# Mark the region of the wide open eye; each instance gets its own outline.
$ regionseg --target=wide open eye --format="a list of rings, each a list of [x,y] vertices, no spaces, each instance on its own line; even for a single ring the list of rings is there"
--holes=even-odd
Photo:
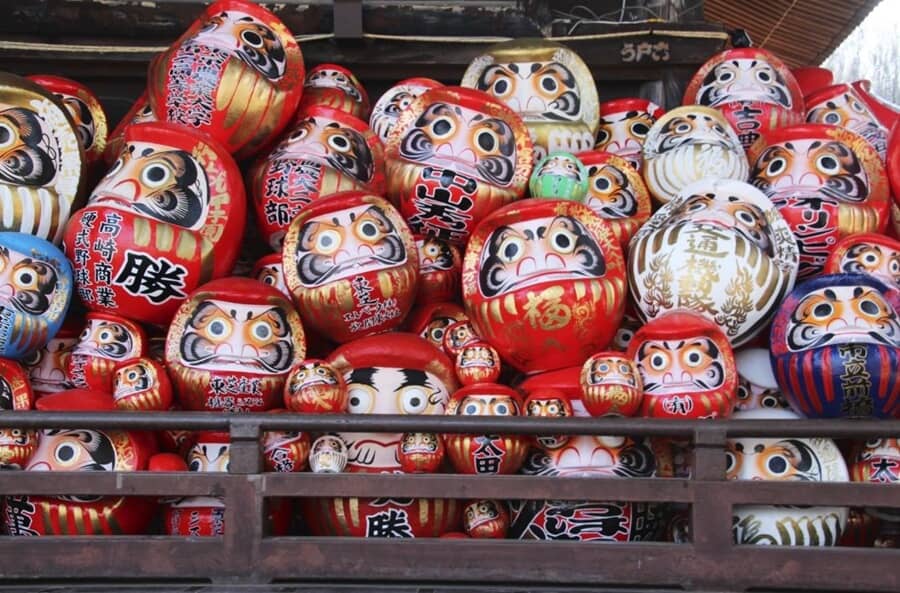
[[[498,136],[493,130],[487,129],[482,129],[475,135],[475,144],[482,153],[489,154],[495,152],[500,143]]]
[[[399,395],[399,407],[402,413],[415,415],[424,413],[428,406],[428,395],[425,389],[420,386],[410,386],[403,389]]]
[[[499,76],[492,84],[489,90],[495,96],[499,98],[503,98],[510,94],[513,90],[513,85],[510,79],[505,76]]]
[[[770,72],[766,70],[758,70],[756,73],[756,79],[760,82],[764,84],[768,84],[774,80]]]
[[[555,251],[564,254],[568,254],[573,252],[575,248],[577,238],[575,234],[564,228],[559,228],[552,231],[549,238],[550,244]]]
[[[13,273],[12,282],[17,290],[36,290],[38,287],[38,280],[39,276],[37,271],[29,265],[21,265],[16,267],[15,271]]]
[[[685,353],[683,359],[686,365],[687,366],[693,368],[700,366],[703,361],[704,357],[704,353],[701,349],[697,348],[689,348]]]
[[[452,119],[448,117],[440,117],[431,123],[430,128],[433,137],[437,139],[444,139],[450,137],[455,132],[456,126],[456,122]]]
[[[271,327],[266,321],[258,321],[252,325],[250,329],[252,337],[260,342],[266,342],[274,335]]]
[[[693,126],[689,122],[683,121],[685,122],[678,123],[674,128],[674,132],[680,135],[686,134],[692,130]]]
[[[779,175],[785,171],[787,167],[787,160],[782,157],[776,157],[769,162],[766,168],[765,172],[767,176],[774,176]]]
[[[656,371],[661,371],[665,369],[669,366],[669,359],[668,355],[661,352],[657,352],[650,356],[649,363],[651,368]]]
[[[593,186],[595,190],[599,193],[604,194],[608,193],[612,188],[612,183],[610,179],[601,175],[595,178],[593,182]]]
[[[817,170],[826,175],[834,175],[840,172],[840,163],[834,156],[828,154],[817,157],[815,164]]]
[[[242,41],[248,45],[257,49],[262,48],[264,44],[264,41],[261,35],[255,31],[251,29],[246,30],[242,31],[240,36]]]
[[[207,333],[211,338],[219,340],[225,339],[231,334],[232,328],[230,321],[222,317],[215,317],[207,326]]]
[[[337,230],[325,230],[317,234],[315,242],[315,250],[320,253],[327,255],[330,255],[339,249],[339,248],[342,243],[342,236]]]
[[[716,79],[718,83],[723,83],[721,84],[727,83],[733,80],[735,76],[731,70],[722,70],[718,75]]]
[[[598,131],[596,138],[596,145],[599,147],[605,144],[610,141],[611,137],[610,132],[606,129],[601,127]]]
[[[553,74],[546,74],[540,77],[539,82],[540,87],[543,92],[550,94],[557,92],[559,88],[559,83],[556,78]]]
[[[639,138],[644,138],[648,133],[650,128],[646,123],[642,122],[636,122],[631,124],[630,129],[633,135]]]
[[[364,414],[371,413],[375,402],[375,394],[373,388],[365,385],[354,384],[349,386],[348,393],[348,412],[352,414]]]
[[[790,469],[791,465],[787,457],[782,454],[772,454],[766,461],[766,468],[771,475],[778,477],[786,475]]]
[[[829,111],[823,118],[823,122],[830,125],[840,125],[842,120],[840,113],[835,111]]]
[[[501,260],[506,263],[513,263],[525,255],[525,245],[523,240],[516,236],[510,236],[503,240],[500,245],[498,252],[498,254]]]
[[[383,234],[381,228],[376,223],[371,220],[363,220],[356,226],[355,231],[358,237],[363,240],[369,242],[373,242],[381,238]]]
[[[5,123],[0,123],[0,148],[6,148],[14,144],[18,136],[14,129],[9,125]]]
[[[483,414],[485,405],[483,401],[479,399],[475,399],[469,401],[465,403],[460,412],[461,415],[472,416],[479,415]]]
[[[342,134],[333,134],[328,137],[327,142],[330,147],[339,152],[344,153],[349,152],[352,148],[350,140]]]
[[[497,402],[492,402],[491,409],[492,415],[497,416],[510,416],[514,414],[514,410],[508,402],[504,401]]]
[[[151,163],[144,167],[140,174],[140,180],[143,185],[152,189],[162,187],[170,183],[174,176],[172,172],[167,166],[160,163]]]
[[[72,443],[68,442],[59,443],[54,451],[54,456],[56,461],[64,465],[69,465],[77,456],[78,451]]]

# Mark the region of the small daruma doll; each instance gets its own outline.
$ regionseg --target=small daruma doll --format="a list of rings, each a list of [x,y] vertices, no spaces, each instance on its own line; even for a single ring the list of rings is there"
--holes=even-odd
[[[387,163],[387,195],[397,204],[414,233],[429,235],[458,244],[464,244],[478,223],[492,211],[524,195],[532,168],[532,145],[527,130],[519,117],[502,103],[483,92],[457,87],[443,87],[428,91],[417,98],[400,116],[385,148]]]
[[[752,167],[750,182],[764,192],[778,208],[794,233],[800,250],[800,278],[805,278],[821,272],[829,254],[839,239],[850,234],[865,232],[884,232],[889,220],[890,198],[885,169],[873,147],[862,137],[846,129],[820,124],[807,124],[778,129],[760,138],[748,152]]]
[[[577,155],[587,170],[588,181],[587,192],[584,203],[599,216],[607,220],[613,232],[625,250],[632,236],[651,215],[651,201],[649,191],[638,170],[622,158],[608,152],[592,151]]]
[[[439,470],[445,455],[445,449],[441,435],[433,433],[404,433],[398,445],[397,457],[404,473],[434,473]]]
[[[280,291],[286,298],[290,299],[291,297],[284,278],[282,257],[280,253],[276,253],[267,255],[259,259],[254,265],[250,277],[259,281]]]
[[[73,279],[71,266],[63,253],[48,241],[22,233],[0,232],[0,357],[18,360],[27,357],[44,348],[61,328],[69,307],[73,290]]]
[[[347,385],[349,397],[347,411],[352,414],[443,415],[450,393],[457,388],[452,365],[445,355],[423,338],[412,334],[396,332],[361,338],[338,347],[327,360],[342,374]],[[313,534],[364,537],[436,537],[457,527],[459,506],[455,500],[345,498],[309,499],[304,502],[305,518]],[[398,455],[403,433],[339,433],[336,438],[346,445],[346,471],[353,473],[401,473],[404,468]],[[314,457],[318,441],[313,446]]]
[[[793,409],[804,416],[817,418],[863,417],[893,418],[900,407],[900,375],[896,372],[900,364],[900,291],[872,276],[861,274],[838,274],[818,277],[798,286],[783,302],[773,322],[770,340],[771,359],[778,384]]]
[[[82,329],[82,324],[80,320],[71,317],[64,322],[60,329],[44,348],[36,351],[22,359],[22,363],[29,373],[29,381],[36,398],[67,389],[71,387],[66,378],[66,371],[69,357],[77,342]]]
[[[584,205],[568,201],[532,199],[509,205],[493,213],[480,225],[467,246],[463,268],[463,296],[468,314],[477,333],[497,350],[505,362],[525,373],[580,364],[590,355],[604,348],[613,337],[624,310],[624,268],[621,250],[608,224]]]
[[[303,85],[303,96],[297,113],[302,114],[311,106],[323,106],[338,110],[365,121],[369,116],[369,99],[365,89],[355,75],[349,70],[337,64],[326,63],[317,65],[309,71]]]
[[[877,152],[882,160],[886,159],[889,131],[875,116],[854,87],[849,84],[837,84],[817,91],[806,98],[806,120],[811,123],[834,125],[849,129],[866,139]]]
[[[821,482],[849,482],[847,467],[839,449],[831,439],[819,438],[745,438],[728,440],[726,472],[728,480],[755,480]],[[732,513],[732,531],[736,544],[795,546],[836,546],[840,539],[848,518],[848,508],[835,506],[753,505],[734,506]],[[791,420],[800,418],[790,410],[758,409],[739,412],[734,415],[734,420]]]
[[[34,395],[28,381],[28,376],[25,370],[16,362],[5,359],[0,359],[0,416],[10,412],[32,410],[34,403]],[[38,440],[38,431],[18,428],[0,428],[0,470],[9,469],[19,469],[24,468],[37,446]]]
[[[74,263],[76,285],[83,304],[90,310],[118,314],[145,322],[166,325],[189,293],[204,282],[228,274],[237,257],[246,216],[243,185],[237,165],[221,145],[198,132],[169,123],[145,123],[128,127],[121,153],[91,194],[87,206],[76,215],[66,229],[65,246]]]
[[[6,528],[11,535],[131,535],[144,533],[157,510],[153,498],[136,496],[50,495],[18,495],[6,497],[3,513]],[[116,430],[48,429],[41,432],[38,447],[27,464],[26,471],[101,472],[128,472],[152,469],[157,452],[155,439],[149,432]],[[107,412],[116,409],[110,394],[85,390],[68,390],[45,396],[37,405],[38,410],[50,412],[95,411]]]
[[[683,104],[697,104],[717,109],[722,112],[739,137],[744,148],[749,148],[759,137],[775,128],[801,123],[805,114],[803,96],[800,86],[792,73],[782,61],[770,52],[759,47],[729,49],[713,56],[701,67],[688,84],[684,96]]]
[[[478,340],[461,348],[455,359],[455,368],[458,380],[464,385],[471,385],[479,383],[493,383],[499,380],[501,373],[501,360],[495,349],[486,342]]]
[[[443,84],[435,80],[427,78],[409,78],[399,82],[387,90],[374,104],[369,121],[369,125],[382,141],[386,142],[401,113],[411,105],[414,99],[429,90],[443,86]]]
[[[826,261],[824,272],[828,274],[851,273],[861,273],[873,275],[889,285],[900,288],[900,241],[879,233],[861,233],[848,236],[838,241],[833,250]]]
[[[379,197],[362,192],[346,192],[307,205],[291,224],[282,252],[286,282],[305,322],[317,332],[334,341],[341,343],[360,337],[397,328],[403,321],[412,306],[417,290],[419,262],[413,238],[407,226],[394,207]]]
[[[102,313],[88,313],[85,319],[85,325],[72,352],[67,360],[66,375],[68,382],[75,387],[89,389],[108,394],[113,393],[113,382],[117,365],[146,355],[148,346],[146,334],[140,325],[117,315]]]
[[[0,76],[0,196],[0,209],[4,213],[0,220],[0,231],[22,232],[58,244],[70,215],[83,204],[82,192],[86,183],[85,166],[86,159],[80,146],[75,125],[65,106],[52,93],[30,80],[5,73]]]
[[[643,397],[643,387],[640,373],[635,362],[625,357],[622,353],[610,351],[593,354],[583,365],[580,379],[583,403],[589,414],[594,417],[611,416],[634,416],[640,408]]]
[[[171,383],[164,366],[152,359],[145,357],[127,361],[117,365],[114,375],[112,393],[118,409],[136,411],[165,411],[170,409],[173,399],[173,392]]]
[[[490,47],[482,55],[475,58],[464,73],[461,85],[486,92],[507,105],[521,117],[527,126],[535,147],[537,159],[559,150],[576,153],[592,149],[599,122],[599,108],[597,90],[590,70],[577,53],[562,45],[542,39],[521,39],[501,43]]]
[[[231,277],[210,282],[194,292],[178,311],[170,327],[166,341],[165,360],[181,404],[188,410],[219,411],[263,411],[277,406],[281,401],[284,385],[291,367],[304,358],[306,346],[305,335],[299,316],[284,296],[275,289],[251,279]]]
[[[225,507],[223,498],[218,496],[188,496],[174,501],[167,505],[162,513],[165,532],[170,535],[195,536],[210,537],[223,535],[225,530]],[[188,472],[228,472],[230,457],[230,443],[228,433],[212,432],[200,432],[187,456]]]
[[[512,474],[517,472],[522,464],[528,451],[530,438],[520,435],[508,435],[444,434],[444,440],[448,456],[457,472],[467,474]],[[522,415],[522,401],[519,393],[503,385],[487,383],[481,383],[461,388],[452,395],[445,415],[510,417]]]
[[[462,255],[458,246],[438,238],[426,235],[417,237],[416,242],[419,258],[419,287],[415,303],[421,305],[457,300],[459,295],[462,264]]]
[[[588,186],[588,173],[583,163],[576,156],[566,152],[556,151],[547,155],[535,166],[529,182],[530,196],[534,198],[564,199],[582,202],[587,194]]]
[[[313,201],[344,191],[367,190],[379,195],[384,194],[384,154],[381,142],[364,121],[332,108],[316,105],[305,109],[298,120],[275,148],[253,166],[248,177],[248,190],[254,201],[259,229],[272,249],[280,251],[287,228],[303,206]]]
[[[747,179],[749,168],[747,157],[737,136],[723,115],[714,109],[697,105],[687,105],[669,111],[654,123],[648,134],[643,147],[643,176],[652,195],[660,203],[668,202],[681,192],[684,187],[703,178],[733,179],[743,181]]]
[[[622,98],[599,104],[600,119],[595,141],[594,150],[607,152],[619,156],[628,162],[636,171],[640,172],[643,164],[643,145],[652,126],[666,111],[649,100],[638,98]]]
[[[647,417],[690,419],[728,417],[733,411],[738,379],[732,347],[723,333],[713,322],[693,313],[679,311],[668,313],[649,322],[638,330],[628,347],[626,356],[635,362],[640,372],[644,390],[641,415]]]
[[[874,483],[896,487],[900,481],[900,438],[873,438],[866,441],[851,458],[850,472],[853,482]],[[873,508],[869,507],[864,510],[869,515],[894,523],[900,522],[900,512],[895,508]]]
[[[243,0],[219,0],[208,6],[203,15],[171,46],[151,63],[148,79],[149,102],[157,118],[197,129],[215,138],[240,159],[251,156],[280,132],[288,124],[300,101],[305,70],[300,48],[288,29],[275,15],[256,3]]]
[[[681,309],[696,312],[715,322],[734,345],[741,345],[751,339],[767,325],[782,300],[793,288],[800,259],[796,242],[789,226],[766,196],[748,183],[732,180],[704,179],[685,188],[680,195],[657,211],[636,234],[629,247],[628,273],[629,285],[637,310],[644,318],[652,319],[668,311]]]
[[[466,533],[471,537],[485,539],[489,538],[496,539],[505,539],[509,527],[509,514],[504,501],[488,500],[471,501],[464,509],[464,525]]]
[[[305,359],[292,368],[285,385],[284,396],[284,403],[287,409],[301,413],[343,413],[346,408],[348,398],[346,385],[343,378],[334,367],[325,361],[316,359]]]

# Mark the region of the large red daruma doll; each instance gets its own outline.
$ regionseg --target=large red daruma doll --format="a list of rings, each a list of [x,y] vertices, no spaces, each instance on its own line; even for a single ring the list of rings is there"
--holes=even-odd
[[[78,292],[84,305],[91,311],[115,313],[145,322],[162,325],[168,323],[188,294],[201,284],[229,273],[237,257],[246,217],[243,181],[235,162],[223,147],[203,134],[169,123],[134,124],[126,129],[121,153],[90,196],[87,206],[73,217],[65,232],[66,252],[72,260]]]
[[[5,497],[2,521],[11,535],[105,535],[138,534],[145,531],[157,507],[155,500],[147,497],[97,496],[44,496],[23,495]],[[156,443],[151,433],[136,431],[68,429],[49,429],[41,432],[37,449],[31,457],[25,471],[106,471],[125,472],[151,469],[156,451]],[[69,390],[46,396],[36,405],[40,411],[110,411],[115,409],[112,396],[100,392],[84,390]]]
[[[452,364],[446,356],[423,338],[407,333],[391,333],[362,338],[341,346],[334,351],[327,361],[342,375],[347,385],[349,397],[347,411],[354,414],[441,415],[457,385]],[[364,537],[436,537],[458,528],[460,504],[452,499],[323,498],[304,501],[305,517],[313,534]],[[404,473],[398,455],[403,433],[339,433],[339,437],[347,446],[347,464],[344,471],[351,473]]]
[[[468,315],[477,333],[494,347],[505,361],[520,371],[529,373],[582,364],[588,356],[606,347],[615,334],[624,312],[625,300],[624,262],[618,242],[608,224],[585,205],[569,201],[531,199],[507,206],[491,214],[478,228],[468,244],[463,265],[463,296]]]
[[[364,192],[344,192],[306,206],[293,221],[284,242],[283,257],[285,280],[305,323],[330,340],[341,343],[357,338],[394,329],[400,326],[413,304],[418,286],[419,260],[414,240],[406,224],[394,207],[381,198]]]
[[[383,147],[380,140],[364,121],[336,109],[318,105],[305,108],[297,121],[271,152],[257,162],[250,171],[248,178],[248,191],[253,199],[259,228],[271,247],[276,251],[281,249],[284,236],[291,222],[303,206],[314,200],[345,191],[366,190],[382,196],[385,188]]]
[[[639,329],[628,346],[626,357],[636,362],[641,375],[644,391],[640,414],[646,417],[686,419],[728,417],[732,412],[736,397],[738,378],[733,350],[727,338],[715,323],[695,313],[683,311],[674,311],[655,318]]]
[[[305,335],[299,316],[284,295],[274,288],[248,278],[229,277],[208,283],[193,293],[178,311],[170,327],[166,342],[165,361],[181,405],[190,410],[213,411],[264,411],[278,406],[282,400],[283,388],[291,367],[304,358],[306,347]]]
[[[773,202],[794,232],[800,253],[799,278],[807,278],[822,271],[827,257],[839,239],[850,234],[865,232],[884,232],[889,220],[890,200],[887,175],[877,152],[865,138],[847,129],[821,124],[807,124],[778,129],[762,136],[747,152],[751,164],[750,183],[762,190]]]
[[[533,164],[533,146],[526,125],[510,108],[484,92],[458,87],[442,87],[425,92],[413,101],[400,115],[386,144],[387,176],[387,195],[396,202],[414,233],[429,235],[458,244],[464,243],[480,221],[492,211],[524,195]]]
[[[151,63],[148,78],[149,102],[157,118],[197,129],[213,136],[238,158],[251,156],[272,139],[288,124],[300,101],[305,70],[301,50],[289,30],[275,15],[256,3],[243,0],[220,0],[208,6],[206,10],[176,42]]]

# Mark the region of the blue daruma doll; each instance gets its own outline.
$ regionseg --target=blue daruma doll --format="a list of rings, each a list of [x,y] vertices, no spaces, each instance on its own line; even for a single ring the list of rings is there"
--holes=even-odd
[[[900,291],[872,276],[863,274],[834,274],[812,279],[795,288],[781,306],[774,320],[771,333],[771,357],[777,383],[793,409],[805,416],[815,418],[843,418],[894,417],[900,410],[900,320]]]
[[[72,295],[73,277],[71,266],[61,251],[48,241],[28,234],[13,232],[0,232],[0,357],[18,360],[44,347],[60,328],[66,315]]]

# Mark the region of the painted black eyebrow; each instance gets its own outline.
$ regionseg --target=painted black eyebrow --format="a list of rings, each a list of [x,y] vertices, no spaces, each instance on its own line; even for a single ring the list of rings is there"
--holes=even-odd
[[[412,385],[418,385],[431,387],[433,388],[426,373],[423,371],[415,369],[402,369],[400,371],[404,378],[400,387],[401,389]]]
[[[359,383],[367,385],[373,385],[373,378],[377,369],[373,367],[365,367],[361,368],[355,368],[351,371],[347,383]]]

